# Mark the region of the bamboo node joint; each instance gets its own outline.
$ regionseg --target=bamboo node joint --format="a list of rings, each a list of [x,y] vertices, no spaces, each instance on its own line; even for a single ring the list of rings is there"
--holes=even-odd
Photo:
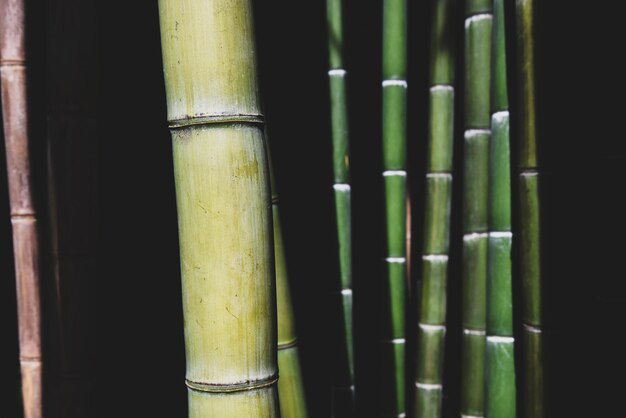
[[[264,117],[260,114],[215,114],[211,115],[199,115],[181,119],[169,120],[169,129],[179,129],[191,126],[219,124],[247,124],[260,125],[264,124]]]
[[[202,382],[197,382],[185,379],[186,386],[191,390],[199,392],[212,393],[229,393],[247,391],[271,386],[277,383],[278,379],[278,373],[275,374],[263,379],[260,379],[229,384],[218,384]]]

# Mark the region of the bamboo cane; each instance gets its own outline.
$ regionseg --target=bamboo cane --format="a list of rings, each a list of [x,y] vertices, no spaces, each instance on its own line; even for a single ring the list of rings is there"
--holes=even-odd
[[[50,343],[47,359],[50,387],[54,393],[47,405],[53,415],[68,418],[90,417],[94,414],[94,345],[96,256],[97,204],[96,172],[97,168],[97,116],[96,102],[98,76],[96,51],[82,46],[97,44],[95,0],[55,0],[48,2],[46,79],[48,160],[48,206],[51,231],[51,259],[54,283],[46,297],[52,314],[48,316]]]
[[[386,203],[387,272],[383,295],[383,304],[384,310],[382,344],[382,362],[383,372],[381,382],[383,397],[381,404],[383,416],[403,416],[406,410],[405,399],[405,311],[406,277],[406,119],[406,0],[385,0],[383,14],[383,79],[382,83],[383,95],[383,160]]]
[[[308,417],[305,395],[298,350],[298,345],[292,301],[289,283],[284,243],[280,219],[279,202],[269,142],[266,128],[265,135],[265,141],[268,159],[272,199],[273,229],[276,279],[277,307],[278,362],[280,377],[278,384],[279,401],[281,418],[304,418]]]
[[[495,418],[516,418],[516,394],[512,308],[512,284],[511,248],[512,244],[509,131],[508,91],[507,87],[504,6],[503,0],[495,0],[493,13],[494,17],[493,26],[491,105],[492,109],[489,180],[489,234],[487,302],[487,332],[485,398],[485,416]]]
[[[490,74],[492,24],[491,1],[475,0],[467,2],[466,9],[467,17],[465,21],[465,124],[463,199],[463,298],[462,319],[463,333],[462,366],[461,415],[472,416],[484,416],[484,364],[486,340],[486,302],[488,229],[488,177],[490,126]]]
[[[351,189],[349,181],[349,138],[346,84],[346,72],[343,61],[343,33],[342,0],[327,0],[328,41],[329,49],[329,77],[333,154],[334,188],[339,256],[340,278],[336,308],[340,312],[336,345],[335,363],[333,369],[331,399],[332,416],[337,418],[354,416],[354,369],[352,307],[352,254],[351,231]]]
[[[159,0],[159,7],[169,125],[172,133],[179,228],[188,395],[190,417],[278,417],[277,380],[277,339],[271,203],[268,166],[264,148],[263,120],[258,92],[251,0]]]
[[[26,77],[27,67],[25,40],[25,13],[23,0],[0,0],[0,79],[4,130],[7,162],[10,204],[16,276],[20,357],[24,418],[39,418],[43,416],[42,395],[42,375],[41,314],[39,267],[40,257],[40,245],[37,228],[37,214],[35,209],[31,173],[28,128],[28,113]]]
[[[517,164],[518,176],[518,194],[520,234],[519,244],[522,290],[523,351],[524,365],[523,400],[525,418],[542,418],[544,414],[544,401],[542,329],[540,227],[539,171],[537,153],[537,139],[535,113],[534,24],[533,18],[534,8],[534,0],[515,0],[515,33],[517,58],[516,77],[518,103],[517,107],[518,117],[516,125],[518,150]]]
[[[414,391],[415,403],[415,418],[436,418],[441,416],[443,364],[444,356],[444,343],[446,328],[446,292],[449,251],[450,221],[452,190],[453,141],[454,137],[454,53],[452,25],[453,2],[449,0],[433,1],[432,36],[430,58],[431,66],[430,70],[429,131],[427,160],[424,247],[422,258],[422,279],[420,295],[421,299],[418,324],[416,379]]]

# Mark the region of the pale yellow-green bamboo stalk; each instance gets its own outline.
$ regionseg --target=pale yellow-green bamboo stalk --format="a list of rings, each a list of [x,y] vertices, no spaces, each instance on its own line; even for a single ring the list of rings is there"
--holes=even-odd
[[[298,347],[298,342],[287,268],[284,243],[280,219],[279,202],[271,154],[266,131],[266,146],[269,164],[272,199],[272,205],[276,275],[277,309],[278,339],[278,364],[280,375],[278,385],[279,399],[281,418],[308,418]]]
[[[161,31],[169,123],[172,132],[181,262],[189,415],[194,418],[278,417],[277,380],[277,340],[273,240],[268,166],[264,148],[263,122],[258,95],[252,9],[250,0],[159,0]]]

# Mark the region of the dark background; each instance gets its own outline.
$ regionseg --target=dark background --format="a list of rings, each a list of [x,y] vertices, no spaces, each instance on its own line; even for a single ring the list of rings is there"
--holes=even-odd
[[[620,14],[610,10],[538,1],[537,100],[541,149],[546,365],[546,393],[553,416],[598,416],[621,410],[626,344],[620,333],[626,311],[624,258],[626,159],[622,104],[624,66],[618,62]],[[100,224],[97,317],[97,408],[101,416],[186,416],[186,397],[176,213],[170,139],[166,119],[157,2],[156,1],[99,2],[97,16],[99,69],[99,180]],[[329,291],[337,276],[327,77],[325,2],[255,2],[261,87],[274,157],[308,401],[312,417],[329,416],[329,364],[333,354],[329,333]],[[376,1],[345,0],[346,64],[349,74],[353,206],[357,384],[359,416],[375,416],[379,366],[377,324],[384,252],[380,119],[381,5]],[[420,251],[426,119],[429,19],[428,2],[409,2],[409,148],[414,214],[414,255]],[[0,380],[7,393],[0,416],[19,416],[17,342],[10,228],[4,168],[0,172],[0,318],[3,352],[0,358]],[[456,416],[458,393],[459,337],[459,222],[453,225],[454,242],[451,257],[449,317],[445,407],[448,416]],[[43,65],[39,54],[46,37],[37,33],[31,64]],[[454,213],[459,214],[460,181],[455,182]],[[457,139],[456,173],[460,173],[460,143]],[[32,91],[35,110],[43,94]],[[457,28],[464,27],[459,14]]]

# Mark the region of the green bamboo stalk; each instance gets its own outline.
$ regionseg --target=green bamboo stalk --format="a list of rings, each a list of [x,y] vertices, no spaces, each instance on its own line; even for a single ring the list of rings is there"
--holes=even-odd
[[[383,399],[381,403],[382,415],[388,417],[404,416],[406,410],[405,399],[405,313],[406,278],[406,114],[406,0],[385,0],[383,14],[383,79],[382,84],[383,94],[383,159],[386,205],[387,277],[384,285],[383,302],[384,312],[382,342],[382,370],[381,388]]]
[[[512,306],[512,279],[511,250],[512,242],[509,131],[508,88],[507,90],[504,0],[494,0],[491,103],[492,108],[489,180],[489,231],[487,302],[487,336],[485,396],[485,417],[516,418],[516,395]]]
[[[352,254],[351,231],[351,191],[349,173],[349,138],[346,84],[346,72],[343,61],[343,33],[342,0],[327,0],[328,41],[329,45],[329,77],[333,154],[334,188],[339,256],[340,278],[337,308],[340,313],[340,320],[338,338],[335,342],[337,355],[333,369],[331,403],[333,417],[350,417],[354,415],[354,360],[352,310]]]
[[[470,416],[484,416],[484,384],[486,337],[486,300],[488,237],[488,185],[490,122],[491,45],[492,27],[491,1],[475,0],[466,3],[465,38],[465,125],[463,200],[463,302],[462,315],[463,337],[462,362],[461,415]]]
[[[190,417],[278,417],[280,413],[277,396],[277,339],[276,298],[272,228],[271,200],[268,165],[264,148],[263,120],[258,91],[251,0],[159,0],[159,9],[169,124],[172,134],[180,245],[188,395]]]
[[[515,33],[517,58],[516,77],[518,103],[517,107],[516,140],[518,148],[517,170],[518,176],[518,193],[520,236],[519,245],[522,291],[523,351],[524,365],[523,400],[524,418],[542,418],[544,414],[542,327],[541,280],[540,224],[539,174],[537,152],[537,140],[535,111],[534,24],[533,18],[534,10],[534,0],[515,0]]]
[[[308,416],[302,375],[298,350],[298,342],[289,283],[283,236],[280,218],[279,202],[270,148],[266,129],[265,135],[270,177],[272,200],[273,227],[275,266],[276,275],[278,355],[278,365],[280,376],[278,383],[279,402],[281,418],[304,418]]]
[[[2,112],[7,162],[10,206],[16,279],[21,379],[24,418],[39,418],[43,416],[42,391],[43,377],[40,281],[40,245],[30,164],[30,145],[28,116],[26,35],[25,0],[0,0],[0,88],[2,99]]]
[[[446,326],[446,293],[449,252],[450,222],[452,191],[452,179],[454,124],[454,85],[453,6],[453,0],[439,0],[433,2],[432,35],[430,58],[430,85],[428,154],[427,158],[424,248],[422,258],[422,275],[418,324],[416,378],[414,393],[416,418],[436,418],[441,416],[444,345]]]

